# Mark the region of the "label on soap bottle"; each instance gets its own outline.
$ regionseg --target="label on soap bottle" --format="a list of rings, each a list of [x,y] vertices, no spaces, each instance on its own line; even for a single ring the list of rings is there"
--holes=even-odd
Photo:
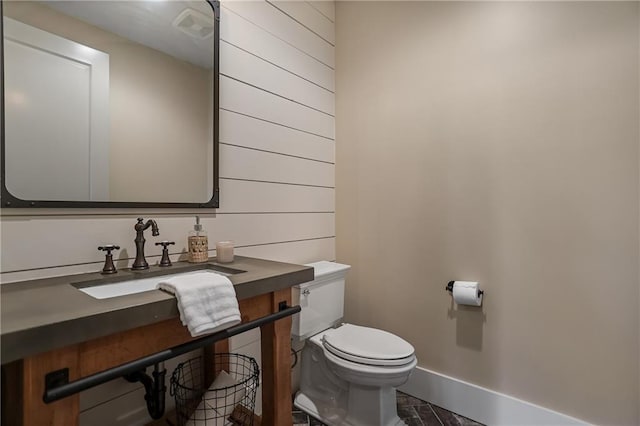
[[[188,261],[192,263],[196,263],[205,262],[208,260],[208,237],[205,235],[193,235],[188,237]]]

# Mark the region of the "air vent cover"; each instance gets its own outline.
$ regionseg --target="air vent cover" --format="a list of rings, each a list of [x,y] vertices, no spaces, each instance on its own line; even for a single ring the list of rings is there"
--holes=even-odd
[[[173,26],[179,30],[192,37],[199,39],[207,39],[213,35],[215,22],[214,18],[206,15],[200,12],[190,8],[187,8],[179,14],[173,22]]]

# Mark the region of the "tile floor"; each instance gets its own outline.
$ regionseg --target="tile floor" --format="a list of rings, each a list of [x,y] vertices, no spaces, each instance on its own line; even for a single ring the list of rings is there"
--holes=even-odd
[[[397,394],[397,404],[399,417],[406,422],[408,426],[481,426],[481,424],[469,419],[434,405],[398,391]],[[293,411],[293,422],[294,426],[325,426],[323,423],[300,411]]]

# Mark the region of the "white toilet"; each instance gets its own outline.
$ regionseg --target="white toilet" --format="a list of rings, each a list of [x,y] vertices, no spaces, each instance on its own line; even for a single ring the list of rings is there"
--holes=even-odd
[[[406,425],[397,415],[396,404],[396,387],[405,383],[417,363],[413,346],[399,337],[382,330],[349,324],[341,324],[343,313],[345,276],[350,266],[326,261],[308,264],[316,270],[314,281],[295,286],[293,293],[293,303],[299,302],[303,310],[293,318],[292,335],[299,340],[307,339],[302,353],[301,364],[300,389],[295,398],[294,405],[329,425],[378,426]]]

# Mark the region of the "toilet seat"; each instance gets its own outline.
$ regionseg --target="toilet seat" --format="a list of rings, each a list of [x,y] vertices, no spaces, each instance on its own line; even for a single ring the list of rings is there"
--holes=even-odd
[[[354,363],[380,367],[398,367],[411,363],[415,360],[414,347],[401,338],[391,333],[377,329],[349,324],[345,324],[335,329],[328,330],[323,334],[322,343],[325,350],[338,357]]]

